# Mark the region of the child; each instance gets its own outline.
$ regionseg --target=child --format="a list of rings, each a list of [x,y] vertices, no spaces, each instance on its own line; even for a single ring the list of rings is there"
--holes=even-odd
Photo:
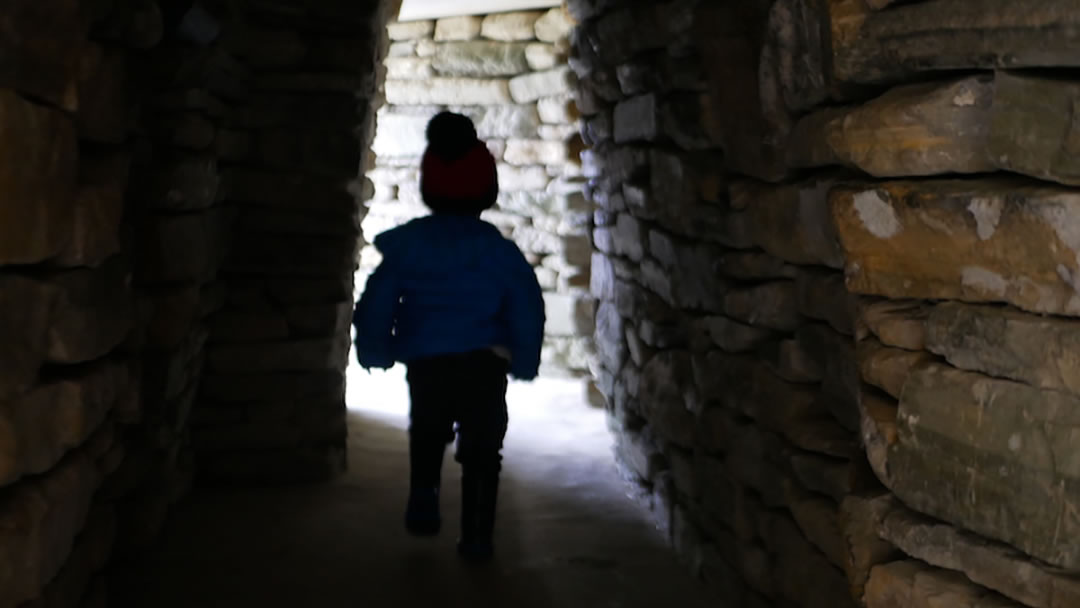
[[[533,270],[517,247],[491,225],[479,219],[481,212],[493,206],[499,191],[495,163],[467,117],[443,111],[434,117],[427,126],[428,146],[421,165],[421,195],[433,214],[381,234],[374,240],[384,259],[370,278],[354,314],[358,359],[363,368],[390,368],[396,360],[406,363],[411,402],[409,434],[411,477],[405,524],[410,534],[435,536],[440,530],[439,499],[440,475],[445,447],[457,435],[456,460],[462,465],[462,506],[458,552],[467,559],[485,560],[493,556],[492,538],[503,441],[508,423],[505,395],[508,374],[525,381],[537,377],[545,317],[541,292]]]

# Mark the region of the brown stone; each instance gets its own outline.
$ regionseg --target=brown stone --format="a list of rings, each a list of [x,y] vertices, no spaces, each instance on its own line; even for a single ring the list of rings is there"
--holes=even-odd
[[[873,333],[882,344],[893,347],[913,351],[926,350],[926,320],[930,310],[921,302],[913,301],[880,300],[863,302],[860,306],[859,320]]]
[[[855,320],[857,316],[857,297],[847,290],[843,274],[838,272],[817,272],[810,270],[801,271],[796,280],[800,313],[807,317],[827,322],[833,329],[846,335],[855,334]]]
[[[1080,85],[1054,79],[1036,78],[999,72],[995,77],[993,106],[988,155],[999,168],[1071,185],[1080,185],[1080,163],[1075,156],[1080,150],[1080,120],[1071,113],[1080,103]],[[1080,36],[1073,35],[1073,45],[1080,49]]]
[[[826,101],[830,93],[830,88],[827,51],[825,42],[828,38],[827,25],[827,13],[823,10],[824,4],[809,0],[780,0],[773,3],[769,14],[766,44],[770,51],[765,55],[775,64],[769,68],[776,76],[786,107],[794,112],[806,111]]]
[[[892,544],[880,538],[881,525],[885,517],[894,506],[895,499],[890,493],[876,496],[853,495],[844,498],[841,504],[839,519],[845,545],[844,556],[844,568],[847,575],[853,597],[862,598],[872,569],[876,566],[897,559],[901,554]]]
[[[859,428],[858,400],[859,390],[859,375],[853,339],[843,335],[822,324],[807,324],[796,330],[796,337],[805,352],[822,363],[823,368],[822,399],[828,410],[839,423],[853,432]]]
[[[796,523],[803,534],[832,564],[839,568],[844,568],[847,552],[840,525],[840,515],[837,505],[833,501],[805,491],[794,483],[785,483],[786,503]]]
[[[771,55],[773,50],[766,46],[760,33],[767,28],[768,14],[758,6],[727,4],[719,4],[701,8],[694,12],[693,31],[696,49],[704,57],[724,57],[725,61],[710,61],[704,67],[708,92],[712,99],[704,119],[707,135],[723,149],[737,152],[724,160],[731,170],[767,181],[779,181],[789,172],[784,158],[787,140],[793,121],[784,103],[784,97]]]
[[[927,349],[944,357],[953,365],[960,368],[1024,382],[1040,388],[1066,391],[1080,395],[1080,321],[1032,315],[1009,309],[984,306],[971,306],[955,303],[943,303],[931,309],[926,324]]]
[[[82,530],[91,504],[92,497],[100,482],[99,476],[92,462],[83,455],[76,453],[46,475],[31,482],[14,487],[0,510],[0,605],[16,606],[37,596],[40,591],[60,570],[70,554],[76,534]]]
[[[932,568],[915,560],[894,562],[874,567],[867,585],[864,600],[867,608],[936,608],[943,605],[952,608],[1021,608],[1021,606],[973,584],[961,574]]]
[[[774,333],[768,329],[755,327],[734,321],[726,317],[720,316],[706,317],[703,322],[704,328],[712,342],[725,351],[733,353],[748,352],[765,343],[773,338]]]
[[[864,381],[881,389],[896,399],[900,399],[904,385],[910,374],[920,366],[936,359],[930,353],[909,351],[885,347],[875,340],[870,339],[858,343],[857,354],[861,375]]]
[[[120,251],[120,227],[123,218],[130,163],[130,159],[125,153],[102,157],[81,159],[81,178],[72,213],[72,226],[71,239],[55,261],[63,266],[85,266],[96,267]]]
[[[0,335],[4,336],[5,348],[0,349],[0,401],[24,392],[34,384],[40,367],[44,361],[49,341],[49,328],[61,297],[61,290],[54,285],[31,280],[14,275],[0,276]]]
[[[30,96],[41,98],[68,111],[73,111],[80,105],[77,84],[80,53],[85,42],[85,25],[81,12],[81,3],[77,0],[55,0],[48,2],[33,0],[16,0],[6,6],[0,19],[0,87],[15,90]],[[0,165],[6,165],[9,161],[3,160]]]
[[[136,322],[130,272],[126,260],[115,256],[99,269],[82,269],[66,272],[57,276],[54,282],[62,289],[49,330],[45,357],[49,362],[66,364],[87,362],[102,357],[123,341]]]
[[[51,257],[62,251],[71,236],[71,211],[74,204],[77,173],[77,152],[75,130],[71,120],[61,112],[36,105],[9,91],[0,91],[0,208],[0,265],[36,263]]]
[[[832,13],[832,63],[834,76],[838,81],[876,83],[907,79],[924,72],[955,70],[1007,68],[1076,66],[1080,39],[1075,28],[1079,21],[1070,0],[1054,0],[1034,6],[1024,6],[1008,0],[978,0],[963,2],[931,0],[877,12],[858,7],[863,3],[832,0],[829,5]],[[868,4],[876,10],[896,0],[871,0]]]
[[[127,76],[127,59],[124,52],[119,50],[105,50],[95,45],[89,45],[83,55],[79,87],[79,104],[76,121],[80,138],[103,143],[115,144],[123,142],[128,136],[134,113],[134,100]]]
[[[0,486],[6,485],[24,476],[44,473],[56,464],[64,454],[82,444],[99,426],[126,388],[128,380],[126,367],[115,363],[103,363],[75,376],[41,385],[25,395],[0,403],[0,433],[3,437],[3,455],[0,459]]]
[[[819,418],[810,420],[801,421],[786,432],[785,436],[792,444],[800,449],[837,458],[847,459],[858,453],[859,445],[858,436],[828,418]],[[825,409],[820,404],[817,409]]]
[[[694,358],[694,376],[700,399],[703,404],[711,400],[719,402],[756,420],[767,429],[783,435],[798,428],[801,422],[818,418],[822,415],[814,390],[804,386],[784,383],[768,369],[766,365],[754,358],[730,355],[719,351],[714,351],[703,357]]]
[[[827,109],[811,114],[799,121],[792,135],[787,160],[794,167],[814,167],[841,165],[861,170],[876,177],[922,176],[955,173],[991,172],[995,167],[987,155],[994,84],[992,77],[976,76],[944,83],[924,83],[899,87],[857,108]]]
[[[1080,581],[1047,568],[1007,546],[989,542],[946,525],[921,516],[895,503],[881,523],[880,535],[908,554],[934,566],[962,572],[974,582],[1034,608],[1062,608],[1080,605]]]
[[[795,279],[798,275],[798,269],[771,255],[761,252],[744,251],[725,253],[718,262],[718,269],[725,276],[737,279],[755,281],[773,279]]]
[[[261,373],[273,371],[294,372],[329,370],[339,369],[345,364],[349,346],[347,334],[329,339],[323,339],[255,344],[214,345],[208,352],[208,368],[216,372],[241,373]]]
[[[763,536],[775,560],[776,577],[780,593],[787,600],[809,608],[854,608],[856,604],[849,594],[847,582],[842,572],[831,564],[803,535],[793,520],[781,515],[771,515],[763,519]]]
[[[778,281],[740,289],[732,289],[723,297],[723,312],[732,318],[752,326],[788,331],[797,329],[804,322],[799,312],[796,285],[794,281]]]
[[[1075,508],[1079,491],[1080,463],[1073,455],[1080,399],[1065,393],[1048,391],[938,365],[929,365],[916,370],[907,382],[900,405],[898,442],[890,450],[888,463],[893,491],[910,507],[994,539],[1004,541],[1041,560],[1068,569],[1080,568],[1080,547],[1072,540],[1080,527],[1080,510]]]
[[[212,278],[222,258],[226,234],[231,214],[221,210],[201,213],[161,216],[146,226],[141,237],[145,246],[142,250],[143,254],[138,260],[138,274],[141,282],[153,284],[187,281],[201,282]]]
[[[797,340],[789,338],[761,345],[756,351],[777,375],[788,382],[801,383],[816,383],[820,381],[822,376],[822,369],[821,362],[813,357],[803,349]]]
[[[803,265],[822,265],[839,269],[843,267],[843,260],[829,211],[828,193],[835,183],[833,179],[815,179],[790,185],[772,185],[746,180],[734,181],[730,187],[731,205],[737,209],[743,209],[748,216],[752,240],[769,253],[791,263]]]
[[[855,292],[897,298],[954,299],[978,302],[1007,302],[1033,312],[1080,314],[1080,302],[1074,277],[1080,276],[1080,243],[1071,227],[1075,225],[1076,192],[1056,187],[1041,186],[1021,181],[989,179],[924,182],[889,182],[870,187],[837,189],[832,197],[833,213],[846,254],[848,287]]]
[[[792,473],[802,486],[808,489],[833,498],[837,502],[841,501],[855,489],[855,482],[850,461],[822,455],[799,451],[795,451],[789,457]]]
[[[859,404],[860,418],[860,434],[869,464],[879,480],[889,488],[892,484],[892,475],[888,466],[890,448],[898,442],[898,406],[896,402],[875,392],[865,390],[860,398]]]

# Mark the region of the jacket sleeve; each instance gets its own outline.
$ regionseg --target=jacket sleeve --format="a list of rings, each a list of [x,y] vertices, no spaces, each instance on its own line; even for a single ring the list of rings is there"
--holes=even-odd
[[[364,291],[354,311],[353,324],[356,330],[356,344],[358,361],[362,367],[387,369],[393,366],[394,362],[392,343],[396,312],[400,294],[397,280],[392,270],[384,260],[369,278]]]
[[[545,315],[545,307],[542,292],[533,269],[515,247],[515,259],[511,273],[511,278],[506,299],[506,318],[509,325],[510,347],[512,358],[510,366],[510,374],[515,378],[522,380],[534,380],[538,375],[544,335]]]

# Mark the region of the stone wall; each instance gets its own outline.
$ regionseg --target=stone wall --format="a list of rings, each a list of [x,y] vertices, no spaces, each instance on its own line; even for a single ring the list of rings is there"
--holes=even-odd
[[[871,608],[1080,605],[1076,503],[1077,340],[1080,203],[1073,158],[1077,14],[1069,2],[802,0],[736,2],[580,0],[569,3],[576,20],[570,63],[579,77],[578,106],[583,113],[590,198],[596,205],[591,289],[598,299],[596,376],[607,401],[622,468],[639,484],[661,527],[685,562],[734,606],[867,606]]]
[[[157,534],[171,505],[187,492],[194,478],[323,479],[342,462],[344,406],[340,388],[348,337],[347,320],[358,235],[357,204],[346,183],[358,175],[371,116],[363,97],[371,97],[379,15],[375,2],[198,3],[145,0],[115,2],[15,0],[0,15],[0,344],[0,607],[102,606],[106,596],[101,570],[111,556],[134,556]]]
[[[557,9],[388,24],[390,43],[385,61],[384,105],[378,110],[376,135],[373,143],[374,167],[369,174],[375,186],[363,224],[364,237],[370,244],[378,233],[428,213],[420,197],[418,168],[426,143],[424,131],[429,118],[446,108],[469,116],[497,160],[501,193],[497,207],[483,216],[519,245],[534,266],[545,295],[548,319],[542,373],[586,374],[595,305],[588,294],[590,250],[588,228],[592,209],[583,196],[580,157],[579,115],[572,98],[573,76],[567,64],[568,35],[573,25],[565,10]],[[364,248],[357,292],[380,257],[372,245]]]

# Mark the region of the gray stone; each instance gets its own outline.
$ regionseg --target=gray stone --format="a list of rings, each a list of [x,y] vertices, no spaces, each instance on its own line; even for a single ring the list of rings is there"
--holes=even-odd
[[[828,192],[836,182],[831,179],[815,179],[791,185],[771,185],[745,180],[733,182],[730,187],[731,205],[737,209],[744,209],[748,216],[753,241],[768,252],[784,260],[795,264],[822,265],[838,269],[843,267],[843,258],[829,212]]]
[[[435,29],[435,23],[430,20],[421,20],[423,21],[400,22],[391,23],[387,25],[387,32],[390,39],[394,41],[409,40],[415,40],[425,38],[431,36]]]
[[[531,43],[527,45],[525,53],[527,62],[530,69],[534,71],[543,71],[552,69],[558,66],[564,58],[556,46],[550,44],[538,43]]]
[[[921,365],[936,360],[930,353],[905,350],[886,347],[871,338],[858,343],[857,350],[861,376],[864,381],[883,390],[894,398],[899,399],[903,391],[903,387],[911,373]]]
[[[774,334],[768,329],[743,324],[722,316],[713,316],[705,318],[705,326],[713,343],[725,351],[733,353],[748,352],[771,339]]]
[[[1080,605],[1080,580],[1048,569],[1007,546],[988,542],[944,524],[920,516],[895,504],[883,519],[880,529],[881,536],[911,556],[937,567],[962,572],[972,581],[1034,608],[1063,608]]]
[[[401,41],[390,44],[387,52],[389,58],[404,57],[411,57],[416,55],[417,45],[415,41]]]
[[[837,272],[826,272],[802,271],[796,279],[800,312],[807,317],[827,322],[835,330],[846,335],[853,335],[855,331],[855,320],[857,316],[857,297],[846,289],[843,273]]]
[[[532,40],[535,36],[535,24],[543,16],[543,12],[516,12],[491,14],[484,17],[481,32],[482,36],[489,39],[503,41],[513,41]]]
[[[458,41],[471,40],[480,36],[483,17],[470,15],[439,19],[436,23],[434,34],[434,41]]]
[[[592,334],[594,329],[593,308],[593,301],[566,294],[545,293],[544,297],[546,317],[545,331],[547,335],[575,336]]]
[[[740,280],[755,281],[774,279],[793,279],[799,276],[798,269],[769,254],[758,252],[746,251],[748,252],[733,252],[725,253],[718,261],[718,270],[725,276]]]
[[[688,407],[693,401],[692,394],[692,368],[689,355],[673,351],[658,353],[643,368],[638,398],[641,409],[641,414],[660,435],[669,441],[688,448],[693,448],[697,420]]]
[[[254,344],[217,345],[209,349],[207,362],[209,370],[221,373],[261,373],[273,371],[288,372],[302,372],[341,369],[345,364],[349,348],[348,334],[328,339],[316,339]]]
[[[931,310],[920,301],[880,300],[863,302],[860,307],[859,321],[864,325],[885,345],[913,351],[926,350],[926,321]]]
[[[533,191],[544,191],[552,181],[543,167],[518,167],[500,163],[497,167],[500,190],[504,192]]]
[[[545,97],[537,101],[537,109],[542,122],[550,124],[573,124],[580,117],[573,99],[571,95],[559,95],[561,96]]]
[[[460,78],[436,78],[425,81],[405,80],[387,80],[385,84],[385,97],[388,103],[400,105],[489,105],[510,104],[512,100],[509,86],[505,80],[491,80]]]
[[[627,349],[624,336],[625,332],[624,320],[613,303],[609,301],[602,301],[597,309],[596,314],[596,322],[595,341],[598,355],[607,368],[613,370],[619,370],[627,358]]]
[[[501,105],[477,107],[455,107],[453,110],[464,114],[472,119],[476,127],[478,136],[483,139],[506,139],[517,138],[528,139],[536,136],[540,120],[534,105]]]
[[[430,117],[405,114],[396,114],[389,112],[379,112],[377,119],[377,127],[375,137],[372,143],[372,149],[377,156],[384,157],[420,157],[426,148],[426,128]]]
[[[624,213],[619,215],[614,229],[614,249],[616,253],[627,257],[632,261],[639,262],[644,258],[646,233],[641,223],[632,216]]]
[[[506,162],[512,165],[560,165],[566,163],[570,158],[569,148],[565,142],[561,141],[533,140],[511,139],[506,142],[506,150],[503,157]]]
[[[573,72],[566,66],[560,68],[518,76],[509,80],[509,91],[514,103],[529,103],[534,102],[544,97],[572,93],[577,81]]]
[[[438,45],[432,64],[435,70],[444,76],[491,77],[514,76],[530,70],[525,53],[526,45],[521,43],[504,43],[478,40],[463,42],[450,42]]]
[[[1029,386],[937,365],[928,365],[914,371],[905,386],[899,412],[899,442],[890,450],[888,463],[894,492],[910,507],[1015,547],[1053,565],[1075,570],[1080,564],[1080,546],[1071,541],[1080,525],[1076,504],[1080,463],[1073,453],[1080,400],[1064,393],[1038,390]],[[972,467],[981,474],[971,476]]]
[[[652,94],[646,94],[623,101],[616,105],[614,112],[614,134],[615,142],[619,144],[642,140],[649,141],[656,139],[660,134],[660,124],[658,117],[656,97]]]
[[[1044,389],[1066,391],[1080,396],[1080,321],[1037,316],[1009,309],[948,303],[943,303],[931,309],[926,324],[926,346],[930,351],[943,356],[955,367],[1022,382]]]
[[[436,77],[431,58],[405,57],[389,57],[383,62],[387,70],[385,78],[399,80],[422,80]]]
[[[809,354],[802,346],[798,340],[792,339],[785,339],[774,342],[763,344],[755,350],[777,375],[788,382],[801,383],[816,383],[821,380],[823,371],[821,362]]]
[[[934,608],[938,606],[948,606],[952,608],[1021,608],[1021,606],[973,584],[961,574],[928,567],[920,562],[910,560],[893,562],[877,566],[872,569],[864,597],[867,608]]]
[[[796,285],[794,281],[777,281],[746,288],[733,289],[723,297],[723,310],[725,314],[737,320],[752,326],[789,331],[793,331],[804,323],[799,311]]]
[[[828,409],[843,426],[854,432],[860,428],[861,420],[858,409],[859,397],[861,392],[858,366],[853,338],[841,334],[822,324],[807,324],[796,330],[796,338],[801,344],[803,349],[822,362],[824,369],[823,373],[822,394]]]
[[[542,41],[553,43],[566,39],[575,26],[575,22],[565,9],[560,7],[552,9],[546,13],[535,22],[534,27],[536,38]]]

